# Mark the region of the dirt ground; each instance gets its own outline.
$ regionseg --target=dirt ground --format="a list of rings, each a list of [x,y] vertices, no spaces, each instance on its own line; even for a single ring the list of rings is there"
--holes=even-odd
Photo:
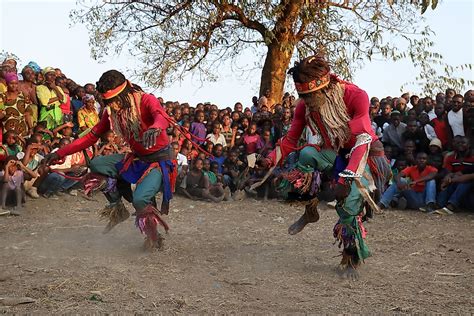
[[[321,205],[321,220],[294,237],[287,235],[287,226],[301,214],[301,209],[272,201],[266,202],[250,199],[243,201],[218,204],[175,198],[168,219],[171,229],[166,238],[164,251],[149,253],[142,252],[142,237],[134,226],[132,217],[105,236],[101,233],[104,223],[98,221],[95,211],[103,205],[102,197],[94,201],[69,196],[56,200],[28,201],[26,213],[22,217],[0,216],[0,313],[135,313],[239,313],[280,314],[311,313],[316,314],[367,313],[452,313],[473,314],[474,214],[457,214],[450,216],[429,215],[412,211],[388,211],[366,224],[369,234],[368,242],[373,254],[360,269],[360,280],[354,281],[341,278],[334,272],[340,258],[331,233],[336,217],[335,210]],[[30,297],[36,302],[13,306],[6,298]]]

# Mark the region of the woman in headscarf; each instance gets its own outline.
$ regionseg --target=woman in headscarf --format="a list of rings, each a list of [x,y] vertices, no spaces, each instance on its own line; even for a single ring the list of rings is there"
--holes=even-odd
[[[19,136],[26,136],[28,132],[33,126],[31,109],[27,99],[21,91],[19,91],[19,87],[18,76],[14,73],[6,73],[5,78],[7,86],[7,92],[0,94],[0,106],[1,112],[0,116],[3,126],[3,132],[10,130],[14,130]]]
[[[36,92],[40,106],[41,106],[40,113],[38,121],[47,121],[47,129],[52,130],[63,123],[63,116],[60,105],[66,101],[66,97],[64,92],[60,87],[56,85],[55,80],[56,78],[55,69],[51,67],[47,67],[41,71],[45,79],[43,84],[36,87]]]
[[[84,105],[79,111],[77,115],[78,119],[78,123],[80,131],[83,132],[90,129],[96,125],[99,121],[99,116],[96,109],[95,104],[95,98],[92,94],[87,94],[82,98]]]

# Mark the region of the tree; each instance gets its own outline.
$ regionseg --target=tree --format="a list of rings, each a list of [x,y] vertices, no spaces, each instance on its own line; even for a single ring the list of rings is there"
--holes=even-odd
[[[278,101],[282,96],[288,67],[293,59],[311,54],[323,54],[330,60],[334,71],[346,79],[350,79],[352,72],[366,61],[378,56],[393,59],[407,58],[428,71],[432,71],[434,67],[425,61],[427,55],[438,64],[442,64],[442,56],[429,51],[432,44],[429,38],[433,34],[427,27],[423,28],[420,10],[425,10],[429,6],[436,8],[437,0],[344,0],[340,2],[325,0],[276,0],[272,1],[230,0],[123,0],[102,2],[70,12],[74,22],[85,24],[90,32],[90,45],[93,57],[99,59],[111,53],[119,53],[126,49],[140,60],[142,67],[136,74],[149,85],[161,87],[180,79],[190,72],[197,72],[207,80],[217,79],[219,66],[225,62],[234,61],[244,49],[253,49],[258,57],[263,57],[260,90],[260,95],[269,88],[273,98]],[[403,47],[394,47],[394,39],[402,39],[407,44]]]

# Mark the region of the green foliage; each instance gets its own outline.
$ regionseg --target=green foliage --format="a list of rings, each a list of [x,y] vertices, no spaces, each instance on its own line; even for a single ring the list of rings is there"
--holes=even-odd
[[[141,68],[135,72],[147,85],[161,87],[181,79],[190,72],[199,74],[205,80],[216,80],[219,75],[219,70],[225,62],[234,65],[243,50],[251,50],[261,68],[265,56],[270,53],[272,58],[281,59],[280,70],[285,70],[290,60],[314,54],[325,54],[331,63],[334,71],[346,79],[350,79],[354,71],[373,59],[396,60],[407,58],[421,71],[417,79],[425,92],[448,86],[463,87],[469,83],[451,76],[456,70],[443,62],[442,56],[432,51],[433,32],[423,25],[424,20],[421,14],[429,7],[435,9],[439,0],[349,0],[334,2],[327,0],[275,0],[269,1],[243,0],[239,1],[223,0],[146,0],[124,1],[105,1],[99,1],[88,7],[83,3],[70,14],[73,23],[85,24],[90,33],[90,45],[93,58],[101,59],[110,54],[118,54],[125,50],[140,61]],[[262,72],[268,72],[265,80],[273,80],[275,70],[264,67]],[[445,69],[444,74],[438,74],[437,69]],[[284,71],[280,71],[283,77],[277,79],[284,82]],[[402,41],[402,45],[396,47],[393,43]]]

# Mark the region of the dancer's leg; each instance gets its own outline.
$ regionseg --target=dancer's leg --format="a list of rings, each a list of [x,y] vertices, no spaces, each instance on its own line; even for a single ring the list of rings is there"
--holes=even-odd
[[[317,151],[314,147],[304,147],[300,152],[299,159],[297,165],[298,169],[305,173],[311,173],[317,170],[324,172],[329,172],[332,170],[336,156],[334,151],[325,150]],[[317,222],[319,219],[319,215],[317,208],[318,201],[316,199],[305,206],[305,213],[294,223],[289,227],[288,232],[290,235],[294,235],[302,231],[307,224]]]

